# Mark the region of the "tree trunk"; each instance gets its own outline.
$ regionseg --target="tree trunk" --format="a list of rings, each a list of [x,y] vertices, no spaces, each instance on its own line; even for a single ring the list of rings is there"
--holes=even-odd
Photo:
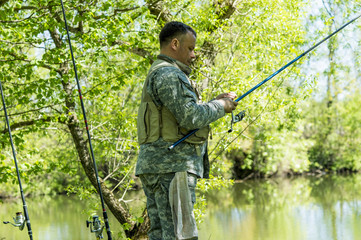
[[[334,97],[332,91],[332,87],[335,86],[334,79],[335,68],[334,57],[334,53],[335,49],[334,44],[335,46],[336,37],[329,39],[328,46],[329,53],[328,56],[330,67],[329,71],[327,73],[327,108],[330,108],[332,104]],[[332,25],[330,25],[330,34],[332,31]],[[337,89],[333,89],[334,91]]]
[[[87,145],[87,140],[83,137],[85,133],[83,128],[80,127],[79,121],[75,113],[75,101],[72,93],[72,89],[70,83],[63,80],[62,82],[63,88],[66,94],[66,103],[68,120],[66,124],[70,131],[72,137],[82,166],[87,176],[91,183],[97,190],[99,192],[97,181],[93,165],[92,159],[91,159]],[[148,218],[144,211],[143,216],[144,222],[140,224],[134,221],[132,215],[121,204],[115,197],[109,188],[106,187],[103,181],[99,178],[102,194],[105,202],[111,212],[122,225],[126,224],[130,227],[125,231],[126,237],[133,239],[141,239],[141,237],[145,236],[150,226]],[[63,63],[60,68],[63,74],[68,72],[68,67],[66,63]]]

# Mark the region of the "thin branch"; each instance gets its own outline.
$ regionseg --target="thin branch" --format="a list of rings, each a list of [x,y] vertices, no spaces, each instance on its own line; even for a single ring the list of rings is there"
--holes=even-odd
[[[14,8],[15,11],[28,10],[36,10],[37,8],[33,6],[22,6],[19,8]]]
[[[115,9],[112,15],[104,14],[97,16],[92,17],[96,20],[102,19],[105,18],[113,17],[120,13],[122,13],[132,11],[140,8],[140,6],[132,6],[134,7],[130,7],[121,9]]]
[[[50,5],[49,10],[52,14],[55,20],[59,23],[65,24],[64,23],[64,21],[62,17],[61,16],[60,11],[53,11],[53,6],[51,6]],[[70,32],[75,33],[83,33],[83,21],[79,21],[78,26],[76,27],[74,27],[68,24],[68,28]],[[79,11],[77,12],[81,15],[82,15]]]
[[[276,93],[280,88],[282,84],[291,71],[293,70],[294,66],[292,66],[292,67],[282,79],[277,86],[277,87],[272,93],[266,104],[263,108],[258,114],[242,131],[235,137],[229,142],[228,142],[226,146],[224,146],[223,150],[220,151],[212,161],[216,160],[227,148],[247,130],[249,126],[250,126],[260,118],[260,117],[268,106],[271,101],[275,95]],[[210,155],[214,152],[220,143],[220,141],[219,141],[209,154]],[[221,141],[222,140],[225,138],[226,134],[222,137]]]
[[[123,178],[123,179],[119,181],[119,183],[110,191],[113,192],[117,187],[118,189],[119,185],[123,183],[126,178],[133,169],[133,167],[131,167]],[[128,160],[130,157],[131,156],[128,156]],[[123,196],[122,199],[124,196],[123,194]]]
[[[147,1],[148,8],[151,14],[157,17],[157,19],[159,19],[163,21],[164,22],[169,22],[173,18],[172,14],[168,11],[164,5],[163,1],[159,0],[147,0],[146,3]]]
[[[0,0],[0,7],[6,4],[9,0]]]
[[[99,83],[94,85],[88,90],[83,93],[84,97],[85,96],[89,93],[90,93],[99,86],[109,82],[117,78],[117,76],[115,76],[115,77],[107,79],[107,80],[99,82]]]
[[[50,122],[54,120],[57,120],[55,121],[61,123],[65,123],[66,122],[62,121],[56,117],[44,117],[42,118],[31,120],[15,123],[10,126],[11,130],[13,131],[27,126],[31,126],[38,122]],[[2,132],[4,134],[8,132],[8,129],[6,128],[0,132]]]
[[[8,41],[0,39],[0,42],[7,43],[5,44],[18,45],[29,45],[33,48],[44,49],[46,48],[38,46],[35,45],[31,42],[16,42]]]
[[[151,63],[153,62],[153,59],[155,59],[155,56],[149,51],[143,48],[135,47],[129,47],[127,50],[132,53],[136,55],[141,56],[141,57],[150,59]],[[116,40],[110,45],[112,46],[119,45],[123,45],[130,46],[131,44],[127,42],[120,40]]]
[[[137,85],[137,83],[133,84],[127,92],[127,95],[124,101],[123,102],[122,107],[125,107],[129,101],[130,101],[132,96],[133,96],[132,94],[134,90]]]
[[[9,114],[9,116],[16,116],[21,115],[32,112],[38,112],[43,109],[47,108],[51,108],[56,105],[48,105],[37,109],[33,109],[26,111],[17,113]],[[2,118],[6,116],[2,115],[1,114],[0,118]]]
[[[19,20],[0,20],[0,23],[18,23],[26,21],[30,19],[40,19],[47,15],[47,13],[45,13],[41,15],[34,17],[32,16],[38,11],[36,11],[34,12],[27,17]]]
[[[34,60],[27,59],[24,57],[19,56],[13,53],[8,53],[9,55],[15,57],[12,59],[0,59],[0,62],[6,62],[21,61],[29,63],[30,63]],[[41,67],[50,70],[54,70],[58,72],[58,74],[60,70],[56,68],[51,66],[44,63],[39,63],[41,64],[30,64],[27,66],[31,67],[35,66],[37,67]],[[53,63],[56,64],[60,64],[58,63]]]

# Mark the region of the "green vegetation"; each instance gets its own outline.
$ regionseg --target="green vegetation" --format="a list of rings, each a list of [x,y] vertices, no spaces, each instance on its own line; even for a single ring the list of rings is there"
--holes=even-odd
[[[222,92],[231,91],[242,94],[316,42],[350,19],[357,12],[356,1],[329,1],[316,5],[300,0],[290,2],[285,0],[247,1],[218,0],[214,1],[126,1],[84,1],[70,0],[64,2],[86,110],[106,204],[123,227],[125,236],[136,239],[145,234],[147,223],[144,212],[129,210],[126,200],[130,199],[129,191],[139,186],[133,172],[138,149],[135,122],[141,88],[150,64],[158,53],[157,35],[164,23],[170,20],[179,20],[189,23],[198,33],[197,57],[192,77],[199,86],[205,102]],[[215,122],[210,143],[210,155],[213,180],[200,183],[200,191],[228,185],[223,178],[267,177],[274,175],[298,174],[310,171],[360,171],[361,113],[358,109],[360,98],[360,56],[355,49],[359,49],[360,41],[346,41],[347,36],[360,37],[360,23],[356,22],[323,46],[287,70],[240,102],[238,110],[246,110],[246,120],[235,125],[232,133],[226,133],[230,126],[230,116]],[[97,199],[95,179],[88,147],[61,10],[60,1],[46,0],[26,1],[6,0],[0,2],[0,78],[3,85],[25,193],[35,195],[42,194],[77,193],[82,199]],[[0,196],[18,196],[17,181],[6,129],[4,124],[0,141]],[[205,202],[200,200],[198,215],[202,214]],[[327,66],[314,69],[315,64]]]

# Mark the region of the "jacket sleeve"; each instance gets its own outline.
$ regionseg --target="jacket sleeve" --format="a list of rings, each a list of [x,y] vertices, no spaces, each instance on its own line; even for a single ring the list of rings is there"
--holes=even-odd
[[[151,82],[152,87],[148,87],[148,92],[156,102],[160,101],[163,106],[169,109],[176,119],[181,127],[190,130],[204,127],[224,116],[225,112],[223,107],[219,100],[213,100],[207,103],[197,103],[197,97],[185,74],[178,69],[171,67],[167,67],[158,72]]]

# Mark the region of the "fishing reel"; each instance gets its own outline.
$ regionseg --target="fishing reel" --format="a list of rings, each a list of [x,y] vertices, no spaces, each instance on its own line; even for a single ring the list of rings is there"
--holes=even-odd
[[[231,127],[228,131],[229,133],[233,131],[233,124],[237,123],[238,122],[242,121],[245,116],[245,110],[244,110],[239,113],[235,115],[234,115],[232,111],[232,114]]]
[[[25,225],[25,218],[22,214],[22,212],[17,212],[15,217],[13,217],[14,223],[7,221],[2,222],[5,224],[9,224],[9,223],[14,226],[17,227],[19,227],[20,230],[23,230]]]
[[[87,227],[88,229],[90,225],[90,231],[96,235],[97,239],[103,239],[103,235],[102,232],[104,228],[101,223],[98,216],[96,215],[92,215],[93,221],[86,221]]]

